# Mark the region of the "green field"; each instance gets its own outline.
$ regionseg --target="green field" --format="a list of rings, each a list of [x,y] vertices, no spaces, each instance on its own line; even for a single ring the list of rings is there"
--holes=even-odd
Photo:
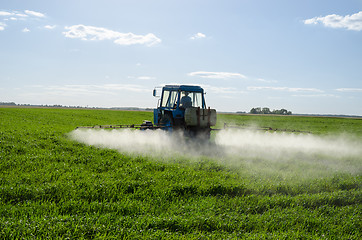
[[[362,155],[354,153],[337,154],[317,151],[311,154],[305,151],[281,151],[279,157],[270,157],[273,148],[260,149],[260,154],[245,154],[249,149],[229,155],[227,151],[220,154],[199,154],[195,156],[178,152],[171,154],[139,154],[80,143],[71,138],[70,134],[76,126],[102,124],[124,124],[141,123],[146,119],[152,120],[152,112],[70,109],[0,108],[0,239],[214,239],[362,239]],[[218,115],[219,128],[225,122],[246,128],[267,126],[289,132],[266,135],[270,139],[278,135],[282,139],[302,139],[302,143],[306,143],[311,139],[332,145],[342,139],[348,139],[335,146],[351,143],[356,149],[362,144],[362,119],[286,116],[225,115]],[[208,149],[215,149],[217,138],[213,132],[211,143],[204,146]],[[293,130],[310,132],[313,137],[304,137],[301,133],[291,134]]]

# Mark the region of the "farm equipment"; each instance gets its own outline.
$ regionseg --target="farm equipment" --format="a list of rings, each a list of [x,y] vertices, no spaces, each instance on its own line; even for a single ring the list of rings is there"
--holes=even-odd
[[[157,95],[157,89],[155,88],[153,92],[153,96],[160,97],[156,109],[154,109],[154,122],[146,121],[139,125],[99,125],[87,127],[77,127],[80,128],[133,128],[143,130],[151,129],[149,130],[160,129],[170,131],[174,131],[178,130],[184,132],[186,136],[193,137],[198,137],[209,138],[211,130],[214,130],[210,127],[216,125],[216,110],[206,106],[204,95],[204,89],[199,86],[181,85],[167,85],[162,87],[162,91],[160,96]]]
[[[162,88],[161,98],[159,100],[158,107],[154,111],[154,124],[159,127],[166,130],[182,130],[189,136],[193,137],[202,135],[208,137],[210,136],[211,126],[216,126],[216,110],[208,108],[206,106],[204,95],[204,90],[200,86],[178,85],[167,85]],[[157,96],[156,88],[152,95]]]

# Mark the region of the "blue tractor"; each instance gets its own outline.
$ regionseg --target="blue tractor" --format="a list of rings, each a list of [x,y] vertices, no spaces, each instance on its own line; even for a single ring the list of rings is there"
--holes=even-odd
[[[208,108],[206,106],[204,95],[204,89],[199,86],[183,85],[167,85],[162,88],[162,92],[156,109],[154,109],[154,126],[168,131],[179,130],[184,131],[186,135],[193,137],[200,136],[210,138],[211,126],[215,126],[216,122],[216,110]],[[157,98],[157,90],[155,89],[152,94]]]

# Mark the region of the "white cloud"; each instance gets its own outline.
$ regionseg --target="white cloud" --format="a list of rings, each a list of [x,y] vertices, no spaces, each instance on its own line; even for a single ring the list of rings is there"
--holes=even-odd
[[[23,11],[25,12],[13,11],[0,11],[0,17],[3,17],[3,20],[6,21],[10,21],[27,20],[37,18],[43,18],[46,16],[42,13],[28,10]],[[0,30],[4,30],[4,26],[0,26]],[[29,32],[27,31],[28,29],[26,28],[22,30],[24,31],[22,32]],[[29,18],[29,17],[33,17],[33,18]]]
[[[65,96],[73,96],[84,95],[88,96],[105,95],[118,95],[119,91],[138,92],[149,92],[150,90],[145,88],[145,87],[140,85],[126,84],[105,84],[101,85],[64,85],[42,86],[35,85],[32,87],[40,88],[44,90],[49,94]]]
[[[362,92],[362,88],[340,88],[336,89],[337,91],[342,92]]]
[[[267,83],[276,83],[279,81],[273,80],[266,80],[262,78],[258,78],[257,81]]]
[[[0,11],[0,19],[2,16],[2,20],[5,21],[29,21],[33,20],[37,18],[41,18],[45,17],[45,15],[41,13],[33,11],[27,10],[23,11],[25,12],[13,11]],[[4,30],[7,25],[5,23],[1,23],[0,21],[0,31]],[[27,28],[25,28],[21,31],[26,32],[27,32],[31,31]]]
[[[202,84],[202,86],[205,90],[207,92],[209,91],[216,94],[238,94],[245,93],[245,91],[238,90],[237,88],[231,87],[221,87],[217,86],[205,85]]]
[[[252,91],[263,90],[281,91],[294,92],[325,92],[321,90],[320,89],[312,88],[299,88],[281,87],[273,87],[263,86],[259,87],[253,86],[249,86],[251,87],[247,87],[247,89]]]
[[[190,36],[190,39],[193,40],[204,38],[206,37],[206,35],[202,33],[198,33],[194,34],[191,38]]]
[[[4,23],[0,22],[0,31],[3,31],[7,25]]]
[[[141,85],[127,84],[106,84],[102,85],[98,85],[95,87],[102,89],[113,91],[115,90],[119,91],[119,90],[123,91],[140,92],[150,92],[150,90]]]
[[[44,28],[47,29],[51,30],[56,28],[56,25],[45,25]]]
[[[197,76],[202,78],[219,79],[224,79],[235,78],[244,79],[247,77],[239,73],[221,72],[210,72],[202,71],[198,71],[196,72],[192,72],[187,75],[192,76]]]
[[[294,95],[291,96],[295,97],[305,97],[309,98],[324,97],[328,97],[339,98],[339,96],[331,94],[298,94]]]
[[[17,11],[0,11],[0,16],[7,17],[13,16],[20,17],[26,17],[30,16],[43,18],[44,16],[45,18],[45,14],[39,12],[27,10],[25,10],[24,13],[21,13]]]
[[[143,80],[150,80],[157,79],[155,77],[147,76],[141,76],[136,79]]]
[[[362,11],[359,12],[352,15],[341,16],[339,15],[333,14],[322,17],[316,17],[309,19],[304,20],[305,25],[306,24],[316,24],[320,23],[327,27],[336,28],[345,28],[349,30],[360,31],[362,30]]]
[[[205,91],[206,92],[211,92],[217,94],[242,94],[247,92],[238,89],[234,87],[224,87],[209,85],[205,84],[201,84],[197,82],[187,82],[189,83],[181,82],[166,82],[168,83],[163,83],[159,84],[159,86],[172,85],[186,85],[201,86]]]
[[[123,33],[114,31],[104,28],[96,27],[92,26],[78,25],[74,25],[69,27],[64,28],[69,31],[63,32],[65,37],[72,38],[78,38],[82,40],[96,41],[105,40],[113,40],[114,43],[121,45],[146,44],[144,45],[151,46],[160,43],[161,39],[157,38],[154,34],[150,33],[146,35],[136,35],[132,33]]]
[[[39,12],[28,10],[23,11],[28,15],[42,18],[45,17],[45,14]]]
[[[28,17],[28,15],[20,13],[15,13],[14,15],[18,17]]]
[[[156,79],[156,77],[146,76],[137,76],[139,77],[135,76],[129,76],[126,78],[130,79],[145,80],[152,80]]]
[[[13,13],[4,11],[0,11],[0,16],[12,16],[15,14]]]

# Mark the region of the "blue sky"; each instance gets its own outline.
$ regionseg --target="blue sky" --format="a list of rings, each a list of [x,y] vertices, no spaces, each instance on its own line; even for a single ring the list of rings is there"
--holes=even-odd
[[[285,108],[295,113],[342,114],[362,115],[362,0],[338,1],[290,1],[250,0],[168,1],[136,0],[70,1],[0,0],[0,102],[15,102],[19,104],[52,104],[107,107],[155,107],[158,101],[152,95],[153,87],[168,84],[196,84],[205,87],[207,105],[220,111],[248,111],[254,107]]]

